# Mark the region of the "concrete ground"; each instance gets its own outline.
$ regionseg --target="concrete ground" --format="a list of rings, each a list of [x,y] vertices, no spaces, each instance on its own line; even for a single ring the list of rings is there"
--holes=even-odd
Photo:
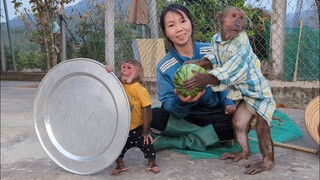
[[[243,174],[245,165],[260,160],[261,154],[253,155],[247,160],[242,160],[235,163],[230,160],[208,159],[192,160],[186,155],[169,150],[164,150],[157,153],[157,162],[161,169],[161,173],[155,174],[145,172],[144,169],[146,163],[140,150],[136,149],[132,149],[127,152],[125,159],[126,165],[131,167],[131,171],[123,173],[117,176],[111,176],[110,173],[115,166],[114,164],[103,170],[95,174],[83,176],[71,173],[65,170],[53,162],[45,152],[40,144],[34,128],[33,113],[33,107],[34,99],[39,82],[11,81],[1,81],[1,180],[14,179],[61,179],[65,180],[72,179],[119,179],[123,180],[130,179],[168,179],[172,180],[179,179],[230,179],[234,180],[241,179],[269,179],[306,179],[319,180],[319,154],[315,154],[279,147],[275,147],[275,154],[276,164],[273,169],[254,175],[247,175]],[[304,109],[294,109],[284,108],[279,110],[281,110],[294,120],[301,129],[303,133],[303,138],[289,143],[308,148],[319,150],[319,145],[312,140],[305,128],[304,123]],[[154,103],[157,103],[156,98],[154,98]]]

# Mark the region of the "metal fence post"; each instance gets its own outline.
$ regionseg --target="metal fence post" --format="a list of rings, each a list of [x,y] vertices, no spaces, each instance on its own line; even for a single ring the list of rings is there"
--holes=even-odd
[[[1,70],[2,72],[6,72],[7,71],[6,62],[4,50],[4,43],[2,40],[0,43],[2,44],[0,44],[1,46]],[[2,33],[2,26],[0,22],[0,39],[4,38],[1,36],[3,36]]]
[[[66,60],[66,29],[65,22],[64,20],[60,20],[61,28],[61,59],[62,61]]]
[[[10,24],[8,14],[6,0],[3,0],[4,4],[5,13],[6,17],[6,21],[7,25],[8,36],[10,47],[11,53],[13,64],[14,72],[17,72],[16,65],[16,63],[13,49],[11,41],[10,27],[9,24]]]
[[[271,25],[270,30],[270,54],[271,62],[273,62],[272,66],[274,70],[274,73],[271,73],[270,76],[271,79],[282,79],[283,75],[284,52],[285,33],[286,19],[286,12],[287,0],[273,0],[272,3]]]
[[[105,3],[105,62],[114,69],[115,69],[114,54],[114,0],[106,0]]]
[[[155,0],[151,0],[149,11],[150,20],[150,24],[151,38],[154,39],[158,39],[158,35],[157,14],[156,2]]]

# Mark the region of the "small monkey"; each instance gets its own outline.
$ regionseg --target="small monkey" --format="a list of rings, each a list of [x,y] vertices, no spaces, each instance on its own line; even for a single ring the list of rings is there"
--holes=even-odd
[[[246,14],[242,9],[229,6],[219,13],[217,18],[220,23],[220,32],[213,36],[211,44],[211,53],[207,54],[204,58],[198,61],[193,60],[186,62],[197,64],[209,70],[208,73],[197,73],[190,79],[184,82],[184,88],[192,88],[198,86],[210,85],[214,91],[220,91],[229,88],[228,98],[239,101],[233,117],[232,122],[236,139],[242,150],[238,153],[225,153],[221,155],[220,159],[233,159],[235,162],[250,156],[250,149],[248,143],[248,132],[250,127],[256,129],[260,151],[263,157],[262,161],[257,163],[246,166],[245,174],[255,174],[262,171],[270,169],[274,166],[274,149],[272,139],[270,133],[270,124],[276,105],[272,95],[270,86],[268,82],[261,72],[259,60],[253,51],[246,33],[244,32],[246,20]]]
[[[148,90],[141,85],[142,80],[143,76],[143,69],[140,63],[136,60],[127,60],[122,62],[120,66],[120,74],[119,79],[123,86],[129,101],[131,112],[131,119],[130,130],[128,138],[124,148],[119,156],[116,160],[117,167],[112,170],[111,174],[114,175],[130,170],[124,164],[123,158],[126,151],[133,147],[138,147],[144,153],[144,157],[149,160],[147,166],[145,170],[148,172],[152,172],[156,173],[160,172],[160,169],[155,162],[156,155],[154,147],[152,143],[153,139],[149,132],[151,120],[151,98]],[[107,72],[112,72],[112,67],[106,66]]]

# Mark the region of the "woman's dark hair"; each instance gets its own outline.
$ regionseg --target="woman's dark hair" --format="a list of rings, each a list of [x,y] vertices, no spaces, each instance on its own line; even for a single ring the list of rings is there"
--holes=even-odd
[[[163,33],[167,40],[171,45],[173,47],[174,47],[173,42],[166,36],[165,31],[165,24],[164,20],[165,16],[168,12],[174,12],[182,16],[184,15],[181,12],[181,11],[187,16],[191,23],[192,29],[192,37],[193,39],[194,26],[193,21],[191,15],[189,11],[185,6],[178,4],[170,4],[163,9],[160,18],[160,25]]]

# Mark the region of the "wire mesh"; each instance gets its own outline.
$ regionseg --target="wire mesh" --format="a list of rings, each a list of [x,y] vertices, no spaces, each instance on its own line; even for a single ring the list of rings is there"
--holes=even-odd
[[[67,6],[63,16],[66,23],[66,53],[67,59],[81,57],[90,58],[103,63],[113,63],[117,72],[120,61],[127,59],[138,59],[143,65],[146,78],[155,79],[155,68],[158,61],[165,55],[169,48],[159,26],[159,17],[164,6],[169,3],[181,3],[188,7],[192,15],[195,26],[194,37],[196,41],[210,42],[212,36],[219,31],[218,24],[214,16],[227,5],[233,5],[244,9],[250,21],[246,28],[253,49],[261,61],[261,68],[267,79],[275,79],[283,81],[319,81],[319,11],[317,1],[313,0],[289,0],[285,1],[275,0],[248,0],[244,1],[238,0],[173,0],[169,1],[161,0],[146,0],[144,15],[146,19],[146,23],[129,22],[130,7],[135,0],[114,0],[112,4],[109,0],[83,0],[73,6]],[[4,46],[8,70],[12,70],[11,60],[7,35],[6,25],[2,23],[2,31],[1,41]],[[27,48],[16,45],[16,52],[28,52]],[[17,57],[17,64],[23,67],[22,58],[20,53]],[[45,62],[44,58],[36,57],[37,61],[41,60]],[[112,22],[110,22],[110,15],[113,15]],[[43,52],[40,45],[39,53]],[[30,56],[30,61],[36,56]]]

